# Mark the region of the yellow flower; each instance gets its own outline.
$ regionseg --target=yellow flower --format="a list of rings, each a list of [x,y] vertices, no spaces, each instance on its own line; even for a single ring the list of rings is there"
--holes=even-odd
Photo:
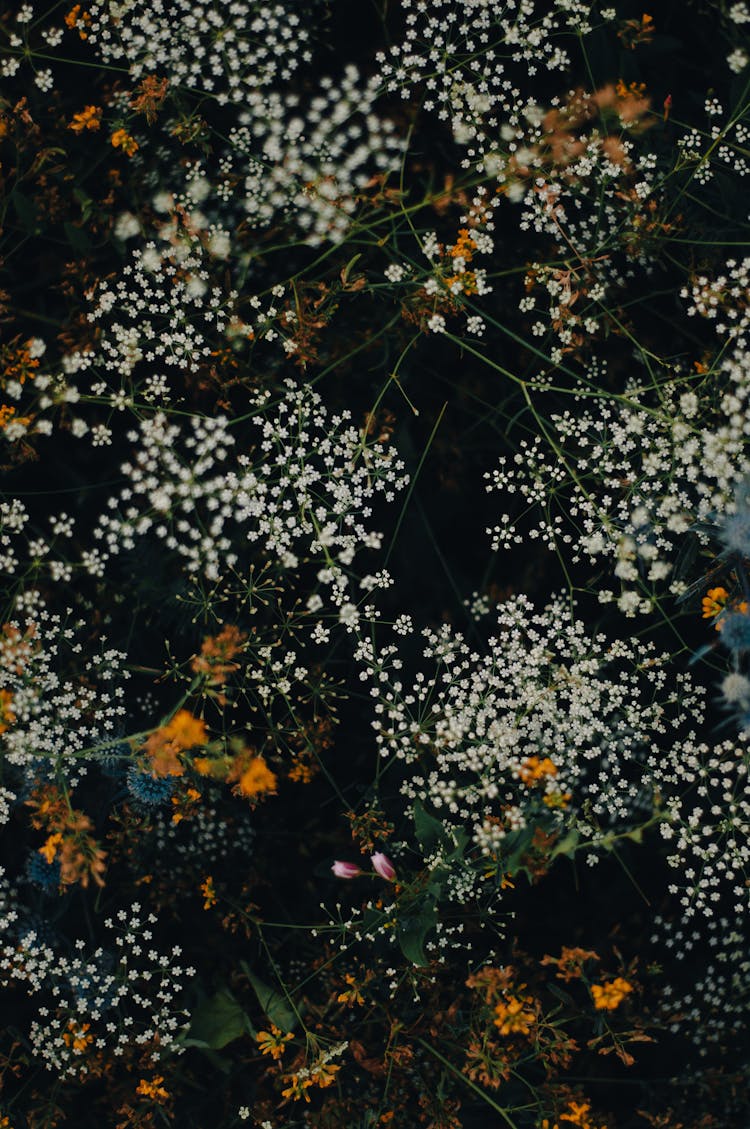
[[[613,980],[602,985],[594,985],[590,988],[595,1008],[599,1010],[615,1010],[623,1000],[633,989],[631,985],[624,978],[618,977]]]

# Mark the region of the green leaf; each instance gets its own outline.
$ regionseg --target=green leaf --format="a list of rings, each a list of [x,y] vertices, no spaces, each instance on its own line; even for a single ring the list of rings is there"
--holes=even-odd
[[[222,988],[197,1008],[193,1013],[185,1045],[190,1045],[217,1050],[245,1034],[255,1035],[255,1031],[248,1017],[239,1003],[228,989]]]
[[[93,210],[94,202],[88,194],[79,187],[73,188],[73,195],[80,205],[81,209],[81,215],[84,222],[89,218]]]
[[[561,855],[565,855],[568,857],[573,857],[579,845],[580,837],[578,831],[574,829],[558,841],[551,852],[551,858]]]
[[[518,873],[522,866],[522,862],[532,842],[535,828],[530,826],[508,834],[503,841],[503,847],[505,854],[501,861],[498,873],[513,875]]]
[[[252,973],[245,962],[241,962],[243,970],[255,992],[262,1009],[270,1021],[284,1033],[288,1033],[293,1030],[297,1020],[296,1016],[285,997],[281,995]]]
[[[350,260],[341,271],[341,279],[344,285],[346,285],[351,271],[358,259],[362,257],[361,253],[357,253]]]
[[[72,223],[66,221],[64,224],[64,231],[72,249],[76,252],[82,254],[86,254],[90,252],[91,248],[91,242],[85,230]]]
[[[414,800],[413,815],[416,837],[423,851],[429,853],[446,835],[445,829],[441,821],[427,812],[420,800]]]
[[[35,233],[37,230],[37,213],[34,203],[17,188],[14,188],[11,197],[14,209],[20,223],[24,230],[30,233]]]
[[[433,904],[430,908],[414,915],[402,918],[398,926],[397,937],[402,952],[406,959],[418,966],[426,966],[429,962],[424,950],[424,944],[428,934],[433,928],[436,922],[436,909]]]

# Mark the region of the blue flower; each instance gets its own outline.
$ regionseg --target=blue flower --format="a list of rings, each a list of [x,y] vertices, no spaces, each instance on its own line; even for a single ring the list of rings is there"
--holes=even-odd
[[[725,616],[720,620],[721,636],[721,642],[729,649],[735,651],[745,651],[750,650],[750,616],[740,612],[736,612]]]
[[[743,506],[723,520],[721,531],[721,539],[727,550],[736,552],[746,557],[750,556],[750,508]]]
[[[60,886],[60,880],[61,868],[59,860],[55,858],[50,864],[39,851],[33,851],[27,861],[26,866],[26,873],[27,879],[46,893],[57,893]]]
[[[143,772],[134,766],[130,766],[127,773],[127,788],[133,798],[140,804],[146,807],[155,808],[160,806],[169,800],[173,793],[172,781],[167,777],[156,777],[147,772]]]

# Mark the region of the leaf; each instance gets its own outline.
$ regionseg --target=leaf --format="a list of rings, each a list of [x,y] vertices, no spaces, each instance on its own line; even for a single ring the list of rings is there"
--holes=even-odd
[[[424,944],[427,936],[436,923],[436,910],[434,904],[428,909],[409,917],[405,917],[400,921],[397,931],[397,937],[402,952],[406,959],[418,966],[426,966],[429,962],[424,950]]]
[[[551,853],[551,858],[561,855],[565,855],[568,857],[573,857],[579,845],[580,836],[578,831],[573,829],[558,842],[555,845]]]
[[[292,1031],[296,1023],[296,1016],[286,999],[254,974],[244,961],[240,963],[255,993],[262,1009],[270,1021],[285,1034]]]
[[[193,1013],[185,1044],[217,1050],[245,1034],[255,1034],[255,1030],[248,1017],[239,1003],[228,989],[222,988],[197,1008]]]
[[[22,227],[29,233],[33,233],[37,231],[37,213],[34,203],[26,196],[15,187],[11,195],[14,209]]]
[[[534,833],[534,827],[525,827],[507,835],[504,840],[503,849],[509,852],[502,858],[498,873],[498,877],[502,873],[514,876],[522,867],[522,861],[526,855],[532,841]]]
[[[66,236],[71,247],[74,251],[80,254],[86,254],[90,252],[91,248],[91,242],[86,232],[81,228],[72,223],[66,221],[63,226]]]
[[[73,188],[73,195],[80,205],[81,209],[81,217],[84,222],[87,220],[93,211],[94,203],[93,199],[84,191],[78,187]]]
[[[567,1006],[574,1006],[575,1002],[572,996],[567,992],[554,983],[547,983],[546,986],[547,990],[560,1001]]]
[[[361,256],[361,253],[356,253],[342,269],[340,273],[341,281],[346,288],[348,282],[349,276],[352,269]]]
[[[445,829],[441,821],[428,813],[420,801],[416,799],[413,806],[413,815],[416,837],[423,851],[429,853],[446,834]]]

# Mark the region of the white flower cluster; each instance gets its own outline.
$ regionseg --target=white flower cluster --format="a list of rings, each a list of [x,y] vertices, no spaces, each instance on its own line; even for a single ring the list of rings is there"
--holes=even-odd
[[[114,283],[102,282],[86,295],[92,307],[87,316],[90,323],[100,324],[103,329],[94,352],[69,355],[67,365],[73,371],[89,365],[97,365],[106,371],[128,378],[141,360],[149,366],[192,372],[211,351],[206,335],[209,331],[220,334],[226,329],[226,308],[237,297],[232,292],[225,296],[219,287],[209,287],[208,274],[193,240],[159,251],[153,242],[134,252]]]
[[[661,828],[669,850],[668,863],[676,873],[668,891],[679,900],[680,911],[676,921],[657,916],[652,941],[666,946],[677,960],[692,960],[696,954],[706,954],[706,965],[689,993],[668,988],[666,1003],[669,1012],[680,1014],[698,1042],[710,1044],[734,1037],[746,1026],[750,993],[750,951],[747,944],[747,928],[750,915],[750,789],[748,785],[750,754],[747,744],[726,740],[712,748],[702,743],[683,747],[681,756],[666,759],[659,772],[670,818]]]
[[[535,829],[541,829],[564,850],[586,849],[590,862],[602,856],[619,837],[639,839],[646,826],[657,825],[667,848],[664,910],[654,921],[653,943],[680,959],[708,958],[690,994],[668,986],[665,1009],[675,1029],[685,1023],[699,1042],[720,1040],[744,1027],[750,993],[750,954],[746,943],[750,900],[750,754],[746,743],[726,741],[710,746],[695,737],[703,722],[704,691],[666,656],[633,639],[609,644],[602,635],[591,635],[561,599],[537,614],[526,597],[518,596],[497,608],[498,631],[480,653],[448,627],[424,632],[428,666],[407,679],[396,645],[376,649],[372,639],[361,638],[356,656],[374,703],[376,740],[382,756],[393,759],[404,802],[435,814],[447,835],[443,845],[422,842],[416,813],[415,826],[426,868],[447,876],[447,895],[463,901],[510,865],[521,865]],[[342,923],[350,931],[360,927],[354,919]],[[714,1017],[713,1029],[705,1024],[706,1015]]]
[[[447,830],[467,832],[479,855],[502,854],[504,840],[512,833],[539,822],[554,828],[573,827],[596,848],[598,839],[652,817],[656,770],[661,761],[659,741],[687,722],[694,725],[702,712],[702,697],[687,675],[668,670],[666,657],[635,641],[608,644],[603,635],[590,635],[561,599],[537,614],[527,598],[519,596],[498,607],[498,633],[488,640],[486,653],[473,652],[462,637],[447,628],[424,632],[429,672],[419,672],[408,690],[391,672],[401,667],[394,647],[377,656],[370,640],[361,641],[357,656],[375,702],[377,741],[382,755],[402,760],[409,769],[401,789],[404,797],[433,809]]]
[[[747,362],[750,320],[750,261],[727,261],[725,273],[711,279],[701,274],[682,295],[690,299],[689,314],[711,319],[723,345],[711,370],[688,373],[675,367],[664,382],[638,387],[631,383],[622,396],[596,399],[594,408],[552,414],[546,434],[522,441],[513,458],[504,457],[488,477],[488,489],[519,496],[525,510],[539,517],[525,535],[554,547],[560,543],[573,547],[572,560],[606,561],[622,585],[619,597],[603,589],[600,600],[615,600],[628,616],[650,609],[669,578],[675,595],[684,590],[685,578],[673,574],[689,530],[704,544],[709,540],[705,527],[733,509],[737,487],[750,472],[750,376]],[[523,537],[508,511],[490,531],[495,548],[521,543]]]
[[[622,584],[619,597],[605,589],[599,594],[602,602],[617,599],[619,609],[628,615],[650,610],[673,571],[687,534],[697,524],[729,509],[737,485],[750,471],[744,427],[746,416],[739,411],[714,417],[713,426],[703,426],[696,416],[699,400],[684,380],[661,387],[657,407],[651,407],[650,398],[631,391],[625,404],[601,404],[596,411],[552,415],[553,435],[562,452],[562,459],[550,450],[544,437],[522,442],[513,460],[504,459],[491,475],[488,489],[517,496],[539,519],[524,534],[554,549],[559,543],[573,546],[572,561],[583,559],[605,562]],[[524,539],[508,511],[489,532],[495,548],[521,543]],[[734,369],[739,385],[725,394],[724,407],[735,398],[741,410],[750,395],[746,370]],[[672,592],[682,592],[682,577],[672,582]]]
[[[219,174],[210,195],[202,209],[231,227],[242,221],[262,230],[283,218],[296,226],[306,243],[316,246],[327,241],[339,242],[346,236],[364,193],[384,175],[399,168],[406,144],[392,122],[376,113],[377,83],[363,78],[355,66],[348,65],[339,80],[321,78],[313,95],[303,97],[292,92],[254,91],[243,98],[243,108],[229,134],[229,143],[219,154]],[[212,175],[200,168],[191,171],[191,177],[203,173],[209,181]]]
[[[36,50],[49,59],[49,52],[59,46],[63,38],[63,30],[55,24],[40,29],[41,19],[34,19],[34,7],[29,3],[22,3],[17,10],[13,21],[8,10],[4,13],[5,24],[4,29],[6,52],[0,63],[0,77],[7,79],[14,77],[20,70],[24,61],[31,59]],[[51,68],[41,65],[37,61],[34,65],[34,83],[42,93],[47,93],[54,87],[54,77]]]
[[[238,316],[238,293],[214,283],[211,272],[211,235],[205,215],[183,209],[180,223],[175,212],[159,226],[160,243],[151,240],[131,251],[117,278],[100,281],[86,293],[89,304],[87,320],[95,330],[95,341],[63,356],[60,368],[38,373],[23,385],[10,381],[5,394],[20,403],[21,423],[14,416],[2,431],[4,439],[12,442],[26,434],[52,434],[54,413],[75,438],[86,438],[95,447],[110,446],[117,432],[116,417],[126,411],[138,413],[145,407],[178,408],[184,401],[192,375],[210,368],[212,355],[224,346],[239,352],[247,342],[279,342],[282,357],[293,353],[297,315],[285,299],[284,285],[274,285],[264,299],[243,293],[243,316]],[[169,194],[161,203],[164,211],[186,203]],[[101,405],[108,409],[106,424],[101,418]]]
[[[204,868],[217,863],[235,853],[241,854],[245,861],[251,857],[255,834],[247,819],[248,808],[240,808],[241,817],[232,821],[231,825],[215,806],[202,804],[187,818],[175,824],[171,812],[156,814],[152,828],[145,831],[136,849],[144,855],[140,866],[163,867],[173,880],[180,874],[192,880],[197,864]]]
[[[292,76],[301,61],[310,62],[309,25],[289,3],[228,0],[131,0],[114,4],[108,0],[92,0],[86,6],[89,19],[81,19],[81,28],[90,44],[106,63],[126,63],[133,78],[155,73],[166,76],[171,84],[214,95],[220,103],[244,101],[249,91]]]
[[[222,417],[192,417],[186,425],[157,412],[127,436],[134,447],[132,459],[121,468],[128,481],[119,496],[111,499],[94,532],[104,547],[97,556],[97,565],[122,549],[133,550],[139,539],[149,532],[184,560],[186,571],[216,579],[240,562],[248,545],[257,545],[287,569],[296,567],[302,558],[321,561],[318,577],[339,602],[347,584],[344,572],[361,548],[378,548],[382,536],[367,527],[373,500],[379,495],[390,502],[406,482],[402,463],[384,443],[368,443],[347,412],[332,416],[323,407],[319,396],[308,386],[297,387],[288,380],[283,400],[270,406],[259,396],[249,423],[255,433],[255,445],[239,454],[230,421]]]
[[[3,625],[0,635],[0,688],[13,721],[0,736],[4,761],[30,778],[51,779],[62,770],[71,789],[85,773],[87,762],[102,760],[115,742],[115,735],[125,713],[124,696],[128,672],[123,669],[124,655],[108,647],[105,636],[100,636],[96,645],[90,640],[90,626],[70,612],[65,615],[52,614],[39,599],[24,601],[25,608]]]
[[[154,945],[152,926],[158,922],[154,914],[145,914],[137,902],[104,923],[107,929],[116,935],[114,950],[99,948],[87,955],[85,942],[77,941],[72,957],[52,945],[24,923],[6,879],[0,888],[0,987],[21,987],[36,1004],[36,1014],[29,1024],[28,1039],[37,1059],[61,1078],[79,1077],[88,1073],[87,1054],[106,1049],[117,1056],[131,1051],[133,1045],[145,1048],[153,1064],[166,1055],[182,1053],[178,1036],[190,1017],[179,1005],[179,998],[195,970],[180,964],[181,948],[175,945],[169,953],[160,953]]]
[[[421,92],[424,108],[451,124],[457,143],[471,147],[472,153],[481,153],[492,136],[504,125],[516,123],[523,96],[516,83],[520,76],[531,77],[540,71],[564,70],[570,59],[558,40],[564,35],[589,30],[591,5],[580,0],[556,0],[551,4],[538,4],[531,0],[429,0],[402,0],[406,26],[403,39],[377,55],[380,77],[388,92],[399,92],[405,100]]]

